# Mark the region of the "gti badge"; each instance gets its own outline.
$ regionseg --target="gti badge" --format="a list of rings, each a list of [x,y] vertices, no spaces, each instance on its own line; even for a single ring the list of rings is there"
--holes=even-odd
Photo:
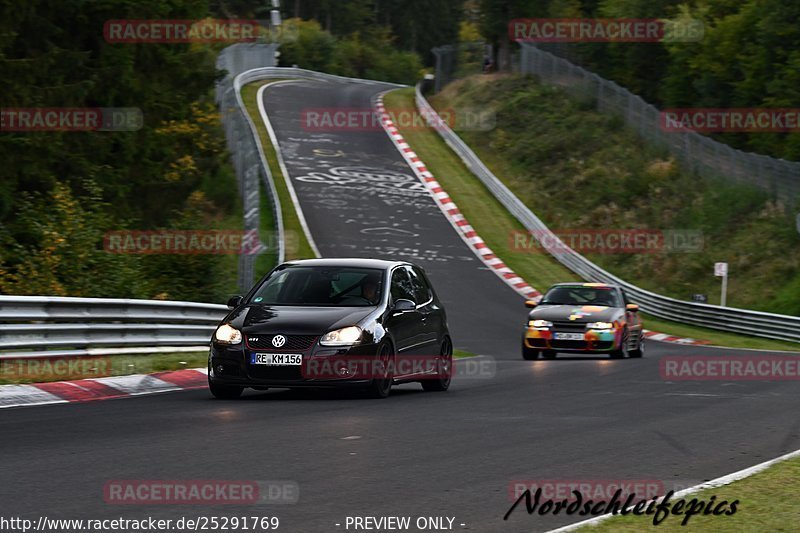
[[[286,342],[286,338],[282,335],[275,335],[272,339],[272,343],[274,347],[278,348],[282,347],[285,343]]]

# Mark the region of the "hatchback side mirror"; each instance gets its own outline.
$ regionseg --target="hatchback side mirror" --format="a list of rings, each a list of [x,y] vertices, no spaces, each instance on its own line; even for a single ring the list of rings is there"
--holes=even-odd
[[[392,313],[401,313],[416,310],[416,305],[413,301],[406,299],[396,299],[392,308]]]
[[[227,303],[227,307],[231,308],[232,309],[237,307],[241,304],[243,300],[243,296],[239,295],[237,295],[230,298]]]
[[[539,304],[534,300],[526,300],[525,303],[526,308],[534,308]]]
[[[626,307],[627,310],[633,312],[638,312],[639,310],[639,306],[636,304],[627,304]]]

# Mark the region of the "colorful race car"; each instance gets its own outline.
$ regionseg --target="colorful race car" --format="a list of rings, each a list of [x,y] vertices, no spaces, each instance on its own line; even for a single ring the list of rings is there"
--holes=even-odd
[[[624,291],[616,285],[600,283],[561,283],[552,286],[538,303],[532,300],[526,301],[526,306],[531,308],[522,341],[522,357],[527,360],[536,360],[540,355],[551,360],[558,352],[579,353],[607,353],[613,358],[642,357],[644,352],[643,328],[638,306],[628,302]]]

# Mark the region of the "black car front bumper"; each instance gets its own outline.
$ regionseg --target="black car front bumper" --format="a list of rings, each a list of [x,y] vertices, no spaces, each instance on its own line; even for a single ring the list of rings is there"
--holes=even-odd
[[[253,350],[241,344],[232,346],[213,343],[209,352],[208,367],[208,380],[214,384],[258,388],[296,388],[307,387],[316,388],[339,387],[362,387],[370,384],[373,380],[370,376],[341,374],[337,371],[345,365],[339,363],[353,360],[367,361],[377,357],[379,345],[370,343],[341,348],[321,346],[317,343],[303,352],[295,351],[302,355],[303,361],[301,365],[285,365],[278,366],[256,365],[250,363],[250,354],[254,352],[263,353],[278,353],[270,350]]]

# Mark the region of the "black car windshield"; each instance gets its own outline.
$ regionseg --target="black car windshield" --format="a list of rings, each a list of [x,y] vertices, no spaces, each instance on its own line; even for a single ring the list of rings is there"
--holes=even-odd
[[[614,307],[621,307],[618,295],[614,289],[607,287],[565,286],[558,286],[550,289],[539,304],[564,305],[590,305]]]
[[[383,270],[353,267],[307,266],[296,266],[288,265],[273,272],[256,291],[250,302],[266,305],[364,307],[377,305],[381,300],[383,292]]]

